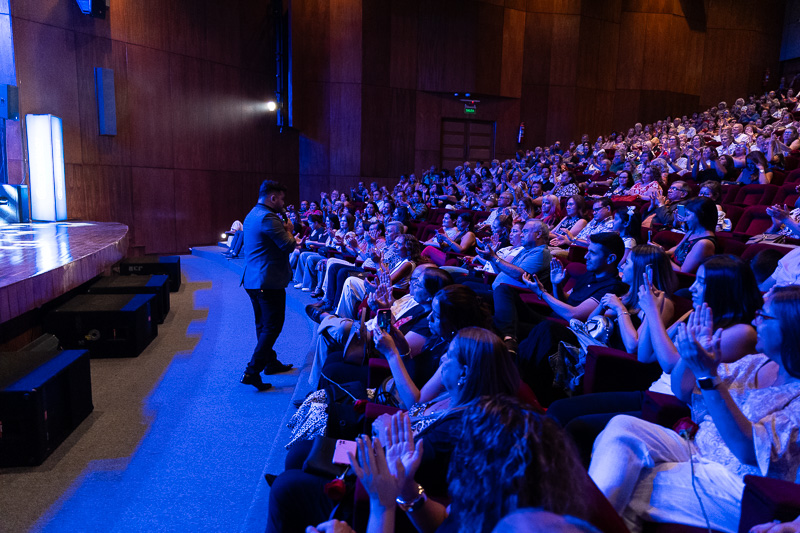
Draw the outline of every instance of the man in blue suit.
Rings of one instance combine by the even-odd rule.
[[[292,364],[281,364],[273,347],[282,330],[285,318],[286,287],[293,275],[289,263],[289,256],[296,246],[291,222],[283,219],[284,199],[286,187],[276,181],[266,180],[260,185],[258,203],[245,218],[243,233],[245,259],[246,263],[241,282],[249,296],[254,310],[257,336],[257,345],[240,383],[254,386],[261,391],[271,388],[271,384],[263,383],[259,373],[274,374],[291,370]]]

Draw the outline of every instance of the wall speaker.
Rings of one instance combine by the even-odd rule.
[[[18,90],[18,86],[2,84],[0,87],[0,118],[4,119],[19,120]]]
[[[78,5],[82,12],[96,18],[105,18],[105,15],[108,8],[108,0],[76,0]]]
[[[117,135],[115,95],[114,74],[114,70],[103,68],[96,68],[94,70],[98,113],[99,135]]]

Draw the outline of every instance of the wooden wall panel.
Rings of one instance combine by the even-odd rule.
[[[646,13],[657,13],[670,14],[674,13],[676,9],[680,9],[680,5],[679,0],[623,0],[621,8],[623,12]]]
[[[172,130],[173,160],[176,167],[186,169],[206,169],[211,161],[209,155],[209,117],[209,107],[212,103],[207,91],[207,63],[199,59],[187,56],[171,54],[169,58],[169,92],[182,95],[170,107]]]
[[[69,218],[88,219],[91,213],[90,204],[90,199],[87,198],[86,184],[81,175],[81,165],[71,164],[65,164],[65,185],[67,205],[67,213]]]
[[[264,111],[263,103],[273,96],[270,76],[259,72],[241,71],[241,100],[239,104],[242,124],[240,135],[240,139],[242,147],[242,169],[248,172],[264,172],[271,173],[281,166],[280,172],[291,172],[282,166],[287,158],[294,156],[292,170],[297,173],[298,160],[296,142],[293,149],[270,150],[273,145],[273,141],[278,139],[275,115]],[[290,130],[286,128],[284,137],[289,135]],[[291,134],[296,140],[296,129]]]
[[[392,96],[390,88],[374,86],[363,85],[361,95],[362,99],[361,144],[361,175],[371,177],[388,176],[390,169],[389,162],[392,133],[391,129],[392,109]]]
[[[546,13],[537,13],[526,17],[522,81],[523,85],[532,85],[549,83],[551,67],[553,24],[553,15]]]
[[[128,100],[130,112],[131,152],[131,165],[166,168],[170,168],[173,163],[172,126],[172,103],[170,89],[170,61],[168,53],[145,47],[130,45],[127,47],[128,61]]]
[[[112,26],[115,30],[113,38],[129,43],[160,50],[169,50],[170,39],[169,34],[173,24],[186,24],[185,20],[174,21],[165,16],[166,4],[163,0],[138,0],[134,2],[118,2],[109,8],[109,16],[119,24]]]
[[[500,95],[515,98],[519,98],[521,94],[522,80],[522,72],[524,52],[525,28],[526,15],[524,11],[513,9],[506,9],[504,14],[503,33],[502,65]]]
[[[361,1],[353,0],[331,0],[330,19],[330,82],[349,83],[360,83],[362,78],[362,8]]]
[[[508,35],[512,30],[505,26],[506,10],[500,5],[492,5],[485,3],[478,3],[478,17],[480,24],[480,30],[476,32],[475,37],[477,42],[475,63],[476,69],[475,91],[480,94],[500,94],[502,90],[502,76],[507,76],[513,85],[515,73],[505,71],[504,43],[507,39],[516,43],[518,49],[509,52],[508,67],[517,67],[517,73],[520,77],[523,70],[522,65],[514,65],[514,57],[519,54],[519,61],[522,62],[524,47],[523,41],[525,36],[524,27],[519,35]],[[518,27],[513,30],[520,31]]]
[[[380,175],[397,176],[401,174],[396,169],[413,169],[415,154],[415,133],[412,118],[416,116],[416,98],[415,91],[407,89],[393,89],[390,94],[391,100],[391,113],[388,128],[390,135],[389,167],[388,173]],[[408,173],[410,170],[406,170],[402,173]]]
[[[417,15],[419,7],[419,0],[392,0],[391,4],[390,51],[390,57],[389,61],[390,71],[389,83],[393,87],[411,89],[415,89],[417,85],[418,46],[418,24]],[[371,68],[370,64],[364,63]]]
[[[638,13],[623,12],[621,17],[620,32],[620,39],[618,49],[616,89],[633,90],[641,87],[641,80],[644,69],[644,54],[648,43],[646,27],[647,23],[647,15]]]
[[[553,29],[549,79],[551,85],[568,86],[575,86],[577,79],[577,63],[579,51],[579,45],[580,17],[571,15],[555,15],[553,19]]]
[[[392,20],[390,4],[382,0],[363,0],[363,9],[362,24],[363,32],[362,51],[363,65],[361,81],[366,84],[389,86],[392,54],[392,40],[391,36]]]
[[[548,95],[548,118],[546,130],[545,142],[549,144],[557,140],[565,140],[571,138],[576,130],[575,126],[576,106],[576,87],[555,87],[551,86]]]
[[[243,112],[241,102],[242,87],[236,68],[223,64],[205,62],[204,67],[204,73],[207,93],[206,104],[208,108],[208,122],[206,126],[208,139],[206,143],[208,162],[203,168],[217,170],[241,171],[244,167],[243,160],[244,156],[242,139],[243,119]]]
[[[361,162],[361,148],[357,140],[361,138],[362,117],[361,108],[361,85],[353,83],[332,83],[330,86],[331,100],[330,129],[331,133],[330,158],[330,174],[336,176],[360,176]]]
[[[20,118],[27,114],[52,114],[61,118],[63,123],[65,162],[79,164],[81,160],[80,119],[74,33],[59,28],[14,18],[13,24],[16,52],[17,75],[19,94]]]
[[[328,118],[330,114],[330,83],[305,83],[308,94],[314,96],[303,103],[304,115],[309,118],[305,121],[306,127],[301,133],[300,148],[301,156],[299,170],[300,174],[328,175],[329,171],[330,122]]]
[[[174,178],[174,171],[170,169],[164,169],[133,167],[131,177],[133,194],[132,199],[136,246],[143,246],[145,254],[162,253],[173,253],[177,250]]]
[[[418,91],[416,95],[416,103],[415,107],[416,111],[416,139],[415,146],[416,150],[435,151],[438,153],[440,146],[440,134],[442,110],[442,98],[438,96],[424,92]]]
[[[224,183],[215,179],[215,173],[208,171],[189,170],[175,169],[174,174],[174,196],[176,204],[175,208],[176,248],[188,252],[189,247],[196,245],[206,245],[219,241],[220,229],[214,226],[214,218],[211,214],[215,209],[212,200],[216,195],[219,188],[225,187]]]
[[[207,43],[207,22],[208,18],[207,7],[203,1],[193,0],[172,0],[165,5],[167,16],[171,21],[180,22],[172,25],[168,34],[169,40],[169,51],[175,54],[201,58],[206,57]]]
[[[527,0],[526,8],[528,12],[561,14],[580,14],[581,10],[582,0]]]
[[[207,36],[205,57],[211,61],[222,63],[239,67],[242,55],[240,35],[240,25],[239,6],[240,0],[225,0],[221,2],[217,0],[205,0],[207,18],[206,25],[206,32]],[[204,0],[195,0],[199,2]]]
[[[88,208],[88,212],[83,218],[106,222],[119,222],[127,225],[132,228],[134,224],[132,205],[133,193],[130,168],[125,166],[95,165],[82,165],[81,170],[81,178],[86,191],[87,200],[91,203]],[[74,216],[70,211],[70,217]]]
[[[117,165],[129,165],[130,161],[129,108],[128,110],[127,86],[126,49],[123,43],[80,33],[75,33],[80,122],[80,134],[82,162],[88,164]],[[113,70],[114,79],[117,133],[113,136],[99,135],[99,129],[94,69],[99,67]]]
[[[521,116],[521,121],[524,121],[526,125],[524,146],[540,146],[545,142],[546,136],[546,130],[549,118],[549,111],[548,107],[549,101],[549,92],[552,88],[548,85],[541,84],[539,85],[524,85],[520,102]],[[552,91],[557,91],[560,89],[553,86]]]

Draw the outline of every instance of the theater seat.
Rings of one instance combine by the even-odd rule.
[[[789,252],[792,248],[782,245],[761,242],[761,243],[747,245],[745,250],[741,256],[742,260],[749,263],[760,251],[767,249],[775,250],[784,255]]]
[[[726,214],[726,216],[731,222],[731,229],[735,228],[737,224],[745,210],[743,207],[731,204],[722,204],[722,207]]]
[[[757,205],[746,208],[739,221],[734,229],[733,236],[738,239],[746,241],[749,237],[764,233],[772,224],[772,218],[766,213],[767,205]]]
[[[753,184],[743,186],[738,192],[734,201],[730,203],[744,206],[763,205],[770,205],[770,203],[775,196],[779,188],[777,186],[769,184]]]
[[[796,188],[798,184],[793,183],[791,184],[786,184],[780,187],[772,201],[773,204],[782,205],[787,205],[791,210],[800,195],[797,191]]]
[[[788,173],[784,181],[784,185],[789,184],[796,184],[800,183],[800,169],[791,170],[790,172],[788,168],[786,170]]]

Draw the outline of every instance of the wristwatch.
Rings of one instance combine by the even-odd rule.
[[[405,501],[399,496],[396,498],[396,502],[399,508],[403,511],[408,513],[413,512],[417,510],[423,506],[427,500],[427,496],[422,486],[418,485],[418,493],[415,499],[409,502]]]
[[[714,390],[718,385],[722,383],[722,379],[718,376],[712,377],[706,377],[698,378],[696,381],[698,388],[702,390]]]

